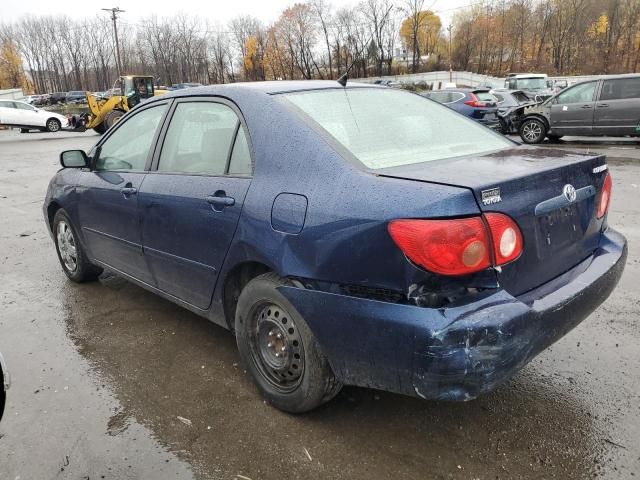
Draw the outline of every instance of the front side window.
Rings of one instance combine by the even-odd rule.
[[[145,109],[124,121],[117,129],[101,146],[95,169],[100,170],[128,170],[137,171],[144,170],[156,131],[167,108],[166,104]]]
[[[15,105],[16,105],[18,109],[22,110],[33,111],[36,109],[30,105],[24,103],[16,102]]]
[[[562,104],[581,103],[592,102],[594,95],[597,82],[594,81],[581,84],[575,86],[558,95],[557,99],[557,103]]]
[[[392,89],[360,88],[339,88],[284,94],[285,98],[321,127],[368,168],[378,169],[477,154],[513,147],[513,143],[505,138],[443,106],[411,93]]]
[[[225,173],[227,161],[239,121],[238,117],[231,108],[223,104],[211,102],[187,102],[178,104],[172,117],[163,145],[157,171],[164,172],[215,175],[221,175]]]
[[[636,77],[634,78],[630,78],[606,80],[603,83],[602,91],[600,95],[600,100],[616,100],[625,99],[640,98],[640,77]]]

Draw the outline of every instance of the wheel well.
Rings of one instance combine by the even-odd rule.
[[[56,212],[61,208],[59,204],[57,202],[53,201],[48,205],[47,210],[47,215],[49,224],[51,231],[53,228],[53,222]]]
[[[51,117],[47,119],[46,123],[47,123],[51,120],[55,120],[57,122],[61,125],[63,124],[58,119],[54,117]]]
[[[549,123],[547,119],[544,115],[534,114],[531,114],[527,115],[522,119],[521,124],[525,121],[529,119],[534,118],[543,122],[548,131],[549,127]]]
[[[223,291],[223,304],[225,317],[228,327],[233,331],[237,304],[238,299],[243,288],[254,278],[258,276],[271,271],[270,267],[258,262],[245,262],[235,266],[226,276]]]

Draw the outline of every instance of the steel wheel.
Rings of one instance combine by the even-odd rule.
[[[70,227],[64,220],[57,223],[57,231],[56,233],[58,250],[63,261],[65,268],[71,273],[76,271],[78,262],[77,249],[74,237]]]
[[[47,122],[46,127],[49,132],[55,132],[59,131],[61,126],[59,121],[55,119],[49,119]]]
[[[303,344],[297,328],[288,312],[274,303],[262,303],[255,306],[251,320],[250,330],[251,334],[250,343],[250,352],[253,360],[260,373],[269,383],[282,392],[288,392],[294,390],[300,383],[305,369]]]

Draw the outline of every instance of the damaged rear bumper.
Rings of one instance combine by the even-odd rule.
[[[517,298],[500,289],[482,292],[460,304],[434,309],[384,302],[291,287],[281,287],[281,292],[304,317],[328,358],[336,375],[346,384],[375,388],[431,399],[469,400],[493,389],[507,380],[539,353],[575,327],[607,298],[621,277],[627,257],[626,239],[610,228],[603,236],[599,249],[589,258],[563,275]]]

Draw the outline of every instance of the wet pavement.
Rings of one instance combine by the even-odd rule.
[[[99,138],[94,133],[26,134],[0,130],[0,349],[9,364],[13,381],[4,418],[0,426],[0,479],[158,479],[173,478],[270,479],[505,478],[633,478],[640,475],[640,247],[640,143],[562,142],[558,147],[607,153],[615,188],[609,222],[627,236],[630,244],[628,264],[620,285],[608,301],[584,322],[495,392],[465,404],[426,401],[370,390],[346,387],[333,401],[308,415],[290,416],[265,405],[240,365],[233,336],[228,332],[115,276],[104,275],[99,282],[79,286],[68,281],[62,272],[42,218],[41,207],[49,178],[58,169],[58,153],[65,149],[88,148]]]

